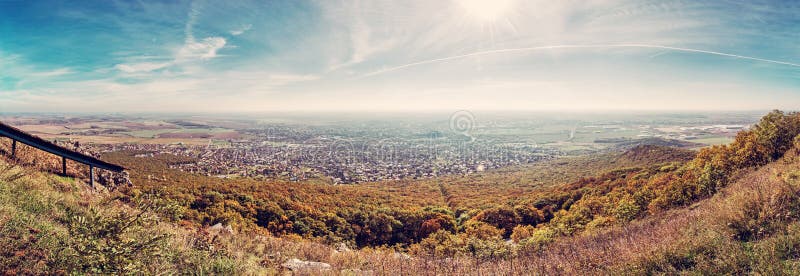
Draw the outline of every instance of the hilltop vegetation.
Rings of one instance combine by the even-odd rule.
[[[440,184],[446,196],[447,205],[457,213],[461,214],[473,210],[481,210],[493,207],[501,203],[512,205],[526,200],[525,196],[538,191],[549,191],[555,187],[574,182],[586,177],[596,176],[600,172],[605,172],[619,169],[644,167],[671,162],[682,163],[692,159],[696,153],[692,150],[650,145],[639,145],[620,152],[572,157],[566,157],[519,167],[507,168],[461,177],[446,177],[432,181]]]
[[[80,182],[7,165],[0,176],[0,229],[4,270],[43,272],[72,271],[103,272],[180,271],[197,264],[198,271],[229,273],[277,273],[282,262],[291,257],[330,263],[333,271],[356,269],[392,274],[452,274],[541,272],[551,274],[619,273],[782,274],[800,273],[800,193],[800,114],[772,111],[750,130],[740,132],[732,144],[691,151],[659,146],[637,146],[620,153],[550,161],[521,170],[501,170],[461,177],[348,185],[212,178],[169,169],[169,163],[185,161],[170,155],[139,158],[136,152],[115,152],[103,157],[130,167],[134,185],[99,194],[82,186]],[[215,223],[232,224],[239,234],[234,237],[212,238],[198,230]],[[360,250],[332,250],[343,244]]]

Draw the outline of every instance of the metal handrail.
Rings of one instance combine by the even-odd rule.
[[[12,139],[14,143],[12,146],[12,154],[16,147],[15,143],[17,141],[49,153],[62,157],[62,164],[68,159],[84,164],[89,165],[91,170],[95,167],[115,172],[121,172],[126,169],[121,166],[103,161],[91,156],[61,147],[43,139],[25,132],[16,128],[0,122],[0,136],[4,136]]]

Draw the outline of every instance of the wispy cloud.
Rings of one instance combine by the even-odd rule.
[[[185,44],[195,43],[195,39],[193,29],[197,21],[197,19],[200,15],[200,11],[201,7],[198,1],[192,1],[189,10],[188,14],[188,18],[185,24],[184,30],[185,38]]]
[[[0,96],[0,108],[4,105],[14,106],[16,110],[42,108],[54,111],[64,111],[71,109],[102,111],[144,111],[149,110],[198,111],[198,106],[204,111],[230,111],[229,106],[234,104],[239,110],[266,111],[272,109],[280,109],[285,103],[270,98],[281,92],[282,88],[320,79],[318,76],[283,73],[250,71],[233,71],[222,73],[207,72],[190,77],[163,77],[153,78],[133,83],[121,83],[117,78],[110,78],[60,83],[57,87],[44,87],[17,89],[10,91],[16,96],[4,99]],[[219,91],[228,91],[220,95]],[[92,91],[103,91],[98,94]]]
[[[208,37],[196,42],[195,41],[187,42],[179,51],[175,60],[179,62],[197,59],[208,59],[217,57],[217,52],[227,44],[226,39],[219,37]]]
[[[242,34],[248,31],[252,28],[252,24],[245,24],[238,28],[230,31],[230,34],[234,36],[237,36]]]
[[[135,63],[119,64],[115,65],[115,68],[123,72],[127,73],[148,72],[164,68],[173,64],[172,62],[164,62],[160,63],[150,62],[144,62],[140,63]]]
[[[466,54],[445,57],[414,62],[387,68],[367,73],[361,77],[373,76],[412,67],[429,64],[449,61],[473,57],[496,54],[515,53],[520,53],[547,50],[570,49],[595,49],[618,48],[636,48],[666,50],[713,55],[753,61],[770,63],[795,67],[800,67],[800,64],[791,62],[767,59],[715,51],[678,47],[660,45],[640,44],[598,44],[594,45],[555,45],[515,48],[499,49],[483,51],[479,51]]]
[[[18,89],[61,81],[71,75],[77,73],[71,68],[65,67],[55,68],[39,66],[33,63],[21,56],[13,54],[8,54],[0,50],[0,67],[2,74],[0,74],[0,92],[17,90]]]
[[[184,29],[184,43],[176,52],[171,61],[163,62],[144,62],[122,63],[114,66],[116,69],[126,73],[137,73],[150,72],[198,60],[204,60],[218,57],[218,51],[226,46],[227,42],[225,38],[217,36],[206,37],[198,41],[195,37],[194,33],[194,29],[202,9],[198,1],[193,1],[187,14],[187,18]],[[133,59],[139,59],[142,57],[133,57]]]
[[[194,59],[207,59],[217,57],[217,51],[225,46],[227,42],[225,38],[216,36],[203,38],[201,41],[196,41],[193,30],[201,11],[201,7],[198,1],[193,1],[188,14],[188,19],[185,25],[185,42],[182,48],[178,52],[176,59],[178,62]]]
[[[76,73],[70,68],[58,68],[58,69],[43,71],[35,72],[28,74],[29,76],[39,78],[44,78],[62,76],[71,74]]]

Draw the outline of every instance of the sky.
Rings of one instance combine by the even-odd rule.
[[[0,112],[167,112],[390,111],[477,110],[550,111],[613,110],[797,110],[800,101],[800,1],[728,1],[504,0],[234,1],[56,1],[0,0]]]

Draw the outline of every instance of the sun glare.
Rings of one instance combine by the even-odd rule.
[[[458,4],[463,8],[468,15],[482,21],[491,21],[496,19],[510,10],[513,0],[457,0]]]

